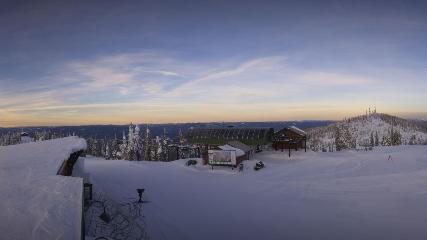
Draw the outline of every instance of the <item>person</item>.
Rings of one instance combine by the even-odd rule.
[[[390,156],[389,154],[388,161],[392,160],[391,154]]]
[[[239,172],[243,171],[243,163],[240,163],[239,166]]]

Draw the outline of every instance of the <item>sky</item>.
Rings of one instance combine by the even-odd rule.
[[[234,121],[335,120],[362,114],[370,107],[379,111],[408,118],[427,119],[427,1],[169,1],[92,1],[2,1],[0,10],[0,126],[111,124]]]

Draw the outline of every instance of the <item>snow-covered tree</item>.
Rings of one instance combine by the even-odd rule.
[[[119,157],[120,155],[120,159],[127,159],[128,157],[128,150],[127,152],[128,147],[127,146],[128,144],[125,133],[123,131],[122,142],[119,147],[120,152]]]
[[[379,146],[379,140],[378,131],[376,131],[375,134],[375,146]]]
[[[148,161],[152,160],[152,146],[150,130],[148,125],[147,124],[144,136],[144,145],[145,143],[143,154],[144,152],[144,160],[148,160]]]

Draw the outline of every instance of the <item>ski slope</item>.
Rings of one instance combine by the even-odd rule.
[[[87,178],[94,184],[94,191],[101,191],[106,193],[117,201],[124,202],[137,195],[135,188],[146,188],[145,199],[152,202],[145,204],[144,213],[151,239],[404,239],[427,239],[427,146],[398,146],[396,147],[380,147],[368,152],[349,151],[325,153],[315,152],[297,152],[289,159],[285,152],[263,152],[255,155],[253,159],[245,162],[245,170],[241,172],[227,168],[218,167],[212,170],[208,167],[199,165],[190,167],[185,166],[185,159],[172,162],[148,162],[108,161],[97,158],[80,159],[80,174],[85,173]],[[256,172],[252,168],[256,160],[261,160],[266,164],[266,168]]]

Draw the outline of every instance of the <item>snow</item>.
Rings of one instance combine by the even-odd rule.
[[[94,191],[104,192],[117,201],[124,202],[137,196],[136,189],[141,187],[146,189],[144,196],[150,202],[145,204],[144,211],[145,219],[151,239],[325,239],[426,239],[427,235],[427,167],[427,146],[397,146],[395,147],[377,147],[373,151],[309,152],[297,151],[289,159],[286,152],[265,151],[254,155],[252,160],[244,161],[245,168],[243,172],[224,167],[215,167],[213,171],[207,166],[198,165],[189,167],[185,166],[186,160],[164,162],[107,161],[99,158],[80,158],[81,168],[93,183]],[[258,171],[252,169],[257,160],[262,160],[267,167]]]
[[[305,136],[308,134],[303,130],[295,126],[291,126],[288,128],[299,134]]]
[[[79,239],[81,232],[82,194],[82,179],[56,175],[64,160],[68,159],[71,153],[81,150],[86,148],[86,140],[75,137],[66,138],[8,146],[0,146],[0,227],[1,239]]]
[[[245,152],[242,150],[234,147],[227,144],[225,145],[219,146],[217,147],[221,149],[222,150],[231,151],[235,151],[236,153],[236,157],[242,156],[245,155]]]

